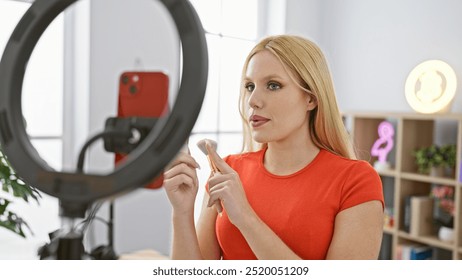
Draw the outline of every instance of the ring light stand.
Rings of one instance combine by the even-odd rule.
[[[205,36],[201,23],[194,9],[187,0],[160,0],[171,14],[177,28],[182,46],[183,60],[183,69],[181,83],[175,103],[168,117],[152,130],[143,142],[128,156],[124,162],[116,167],[112,173],[105,175],[64,172],[56,172],[40,157],[28,138],[23,120],[21,101],[22,86],[27,63],[37,42],[50,23],[63,11],[77,0],[36,0],[30,7],[17,25],[6,46],[0,65],[0,139],[3,150],[17,174],[29,184],[50,195],[59,199],[61,214],[65,219],[83,218],[88,207],[95,200],[145,185],[161,172],[162,168],[174,157],[188,138],[200,111],[206,88],[208,69],[208,60]],[[81,258],[80,245],[63,238],[62,246],[64,253],[58,254],[57,258],[68,259],[77,259]],[[74,238],[75,232],[68,232],[66,236],[72,240],[81,239],[81,236]]]

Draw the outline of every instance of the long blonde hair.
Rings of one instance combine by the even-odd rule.
[[[346,158],[357,159],[349,137],[342,120],[337,104],[333,83],[326,59],[317,45],[306,39],[298,36],[290,35],[279,35],[265,38],[258,43],[251,51],[247,57],[244,64],[241,81],[243,81],[246,74],[248,65],[251,58],[257,53],[263,50],[268,50],[278,58],[299,87],[316,98],[317,102],[317,107],[310,112],[309,121],[309,128],[311,137],[313,142],[316,146]],[[256,144],[251,137],[250,127],[246,117],[246,112],[248,105],[243,83],[240,94],[240,114],[242,118],[243,124],[244,139],[243,144],[243,152],[250,151],[264,147],[266,144]]]

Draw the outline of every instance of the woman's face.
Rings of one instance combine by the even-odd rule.
[[[255,54],[249,62],[243,84],[245,88],[246,95],[246,99],[249,105],[248,118],[254,140],[259,143],[264,143],[288,141],[295,138],[302,137],[309,137],[308,116],[308,111],[313,109],[317,106],[310,96],[310,95],[303,91],[291,78],[277,57],[267,50],[263,50]]]

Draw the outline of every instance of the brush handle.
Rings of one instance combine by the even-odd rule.
[[[209,155],[207,155],[207,157],[211,170],[213,174],[219,172],[219,170],[216,166],[215,164],[211,159]]]
[[[219,170],[216,166],[215,164],[211,159],[209,155],[207,155],[207,158],[211,169],[212,175],[213,175],[218,172],[219,172]],[[220,201],[216,201],[214,205],[217,210],[218,214],[221,215],[223,210],[223,208]]]

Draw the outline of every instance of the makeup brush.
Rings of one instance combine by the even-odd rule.
[[[206,147],[206,144],[209,143],[209,144],[212,148],[212,149],[216,151],[217,146],[217,142],[213,140],[209,139],[203,139],[198,142],[197,141],[197,145],[202,152],[206,155],[212,172],[213,173],[219,172],[218,168],[216,166],[212,160],[211,160]]]
[[[219,171],[215,164],[211,159],[208,153],[206,146],[207,142],[212,148],[212,149],[216,151],[217,146],[217,142],[213,140],[209,139],[203,139],[199,141],[198,140],[197,145],[202,152],[206,155],[211,169],[212,174],[219,172]],[[220,202],[216,202],[215,204],[218,212],[220,215],[222,211],[222,207]]]

